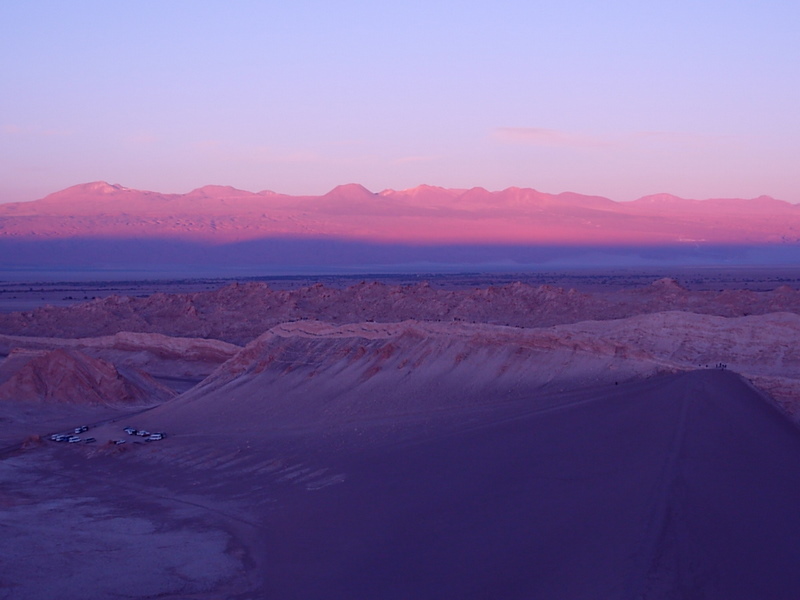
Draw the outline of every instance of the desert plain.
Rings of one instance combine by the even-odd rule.
[[[6,282],[0,290],[0,505],[1,598],[567,598],[571,599],[796,598],[800,593],[800,469],[800,294],[797,268],[741,268],[474,274],[252,278],[248,280]],[[125,428],[165,434],[162,440],[124,432]],[[52,441],[56,434],[71,434],[81,441]]]

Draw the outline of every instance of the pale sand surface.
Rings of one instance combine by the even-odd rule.
[[[0,461],[0,529],[3,533],[0,543],[0,587],[3,598],[24,600],[38,598],[193,598],[220,597],[237,591],[237,580],[242,578],[244,555],[229,532],[205,510],[176,498],[162,497],[127,486],[124,471],[106,472],[62,467],[48,455],[28,454]]]
[[[131,425],[177,432],[162,442],[121,447],[46,445],[0,461],[4,512],[0,552],[0,577],[9,598],[59,597],[198,598],[455,598],[672,599],[676,598],[793,599],[800,596],[800,469],[800,434],[790,422],[735,373],[712,369],[610,385],[518,397],[492,396],[471,407],[451,406],[388,419],[381,402],[359,414],[333,412],[324,421],[304,419],[302,405],[279,421],[249,418],[233,388],[226,408],[196,401],[155,410],[96,429],[100,433]],[[238,434],[229,425],[243,423]]]

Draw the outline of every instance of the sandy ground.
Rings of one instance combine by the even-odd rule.
[[[4,509],[0,513],[0,554],[4,558],[0,569],[1,597],[11,599],[56,598],[218,598],[220,594],[235,594],[243,573],[243,551],[237,548],[231,534],[208,511],[177,498],[161,497],[147,489],[136,489],[126,484],[124,472],[101,474],[63,468],[45,452],[0,461],[0,503]]]
[[[245,424],[238,434],[210,419],[189,419],[192,403],[184,405],[185,414],[153,411],[130,417],[131,425],[179,429],[178,421],[203,423],[159,442],[105,446],[46,444],[1,460],[0,581],[6,598],[342,598],[673,599],[677,598],[788,599],[800,598],[800,511],[800,432],[745,382],[732,372],[705,370],[609,386],[516,398],[493,397],[486,404],[386,419],[377,414],[331,416],[327,421],[304,424],[301,414],[281,425],[236,414],[236,402],[228,410]],[[124,437],[121,421],[96,430]]]
[[[0,457],[6,452],[16,449],[22,443],[37,437],[45,437],[50,434],[69,431],[78,426],[102,423],[112,419],[119,418],[120,414],[138,413],[145,407],[136,407],[124,409],[104,406],[85,406],[70,404],[57,404],[3,401],[0,417]]]

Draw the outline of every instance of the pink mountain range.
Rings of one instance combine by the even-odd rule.
[[[665,194],[647,196],[631,202],[616,202],[603,197],[571,193],[549,194],[530,189],[513,187],[493,192],[482,188],[450,189],[425,185],[401,191],[389,190],[374,193],[357,184],[340,185],[322,196],[293,196],[267,191],[255,193],[224,186],[206,186],[181,195],[131,189],[101,181],[73,186],[32,202],[0,204],[0,240],[52,240],[77,238],[126,239],[142,238],[223,244],[271,238],[326,238],[360,242],[423,245],[474,244],[558,245],[601,245],[792,244],[800,243],[800,206],[765,196],[752,199],[688,200]]]

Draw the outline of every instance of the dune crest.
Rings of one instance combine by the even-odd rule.
[[[295,423],[313,419],[338,420],[361,415],[394,415],[478,405],[560,391],[608,385],[667,373],[720,368],[736,371],[773,395],[785,411],[794,416],[800,408],[800,354],[794,346],[800,335],[800,316],[789,313],[733,318],[678,312],[665,312],[611,321],[589,321],[544,328],[520,328],[481,324],[420,322],[331,324],[314,320],[280,324],[258,337],[193,389],[163,409],[168,412],[189,406],[218,427],[241,426],[240,414],[266,414],[271,423]]]

